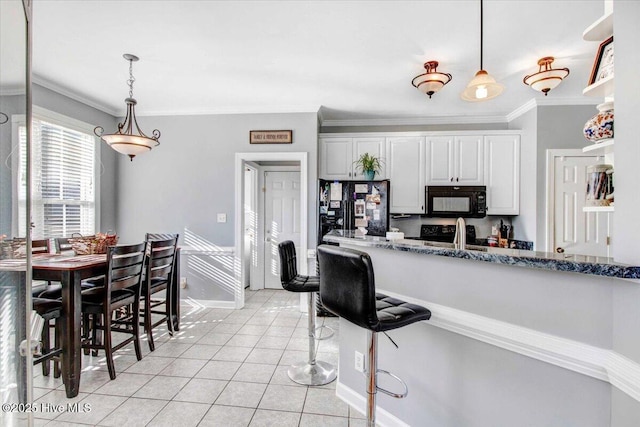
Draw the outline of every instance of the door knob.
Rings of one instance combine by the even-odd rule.
[[[565,252],[564,248],[560,247],[557,247],[556,250],[557,253],[563,253]]]

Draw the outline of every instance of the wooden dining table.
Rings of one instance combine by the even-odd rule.
[[[80,385],[82,362],[81,333],[81,282],[85,279],[106,274],[107,268],[107,254],[81,255],[70,256],[62,255],[45,254],[32,256],[32,274],[34,280],[56,281],[62,284],[62,320],[63,324],[61,374],[65,387],[67,398],[78,396]],[[171,290],[166,296],[170,309],[170,314],[167,320],[169,330],[178,331],[180,315],[180,295],[179,280],[180,274],[179,249],[176,255],[175,269],[173,269]]]

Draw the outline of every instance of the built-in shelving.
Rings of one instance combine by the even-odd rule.
[[[606,39],[613,34],[613,12],[604,15],[596,21],[583,32],[583,39],[586,41],[601,41]]]
[[[582,151],[585,153],[589,152],[595,154],[609,154],[614,152],[614,138],[609,138],[611,139],[606,139],[598,143],[593,144],[583,147]]]
[[[602,97],[613,96],[615,89],[614,78],[613,74],[596,82],[586,87],[583,91],[583,95],[593,97]]]
[[[583,212],[614,212],[614,206],[586,206],[584,207],[583,208]]]

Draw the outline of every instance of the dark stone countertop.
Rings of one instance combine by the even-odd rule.
[[[523,250],[467,245],[467,250],[457,250],[453,248],[453,244],[447,243],[403,239],[388,241],[384,237],[368,236],[358,236],[353,232],[346,232],[335,230],[322,237],[325,242],[341,244],[345,243],[365,247],[372,247],[417,253],[466,259],[509,265],[549,270],[569,272],[628,279],[640,279],[640,266],[632,266],[615,262],[612,258],[577,255],[573,255]]]

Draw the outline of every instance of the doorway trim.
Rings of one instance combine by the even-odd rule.
[[[308,225],[308,152],[252,152],[250,153],[235,153],[235,242],[234,269],[236,282],[235,307],[239,309],[244,307],[245,291],[244,287],[245,267],[242,259],[244,251],[244,171],[246,162],[277,161],[297,161],[300,165],[300,254],[298,258],[305,261],[299,263],[298,267],[302,275],[307,275]]]
[[[546,149],[546,196],[545,227],[545,251],[555,253],[554,244],[554,237],[555,233],[554,222],[555,203],[554,199],[555,189],[555,158],[570,156],[575,157],[600,157],[599,155],[591,153],[585,153],[580,149]]]

